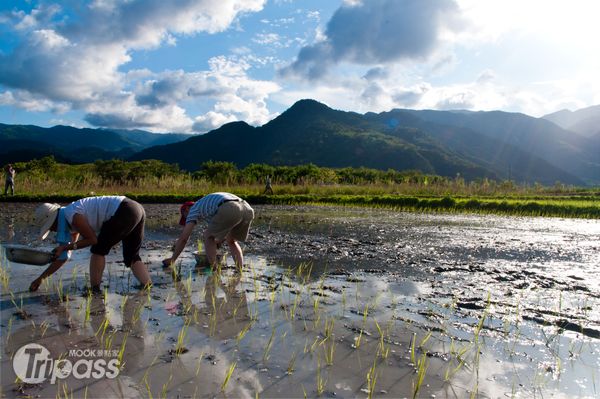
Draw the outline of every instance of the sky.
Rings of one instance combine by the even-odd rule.
[[[158,132],[204,133],[231,121],[242,120],[257,127],[269,121],[301,99],[312,98],[337,109],[360,112],[383,112],[394,108],[433,109],[499,110],[524,113],[537,117],[563,109],[575,110],[600,103],[600,2],[595,0],[167,0],[0,0],[0,123],[136,129]]]

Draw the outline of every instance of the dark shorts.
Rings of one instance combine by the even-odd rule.
[[[122,240],[122,246],[124,262],[127,267],[136,262],[141,260],[139,253],[144,235],[145,213],[144,208],[138,202],[125,198],[121,203],[115,213],[110,219],[103,223],[99,234],[97,243],[91,247],[90,251],[94,254],[106,256],[111,248]]]

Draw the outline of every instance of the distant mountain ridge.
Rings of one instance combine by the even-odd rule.
[[[559,182],[576,185],[600,185],[600,134],[588,136],[563,128],[549,118],[535,118],[522,114],[497,111],[484,112],[395,109],[387,112],[362,114],[336,110],[314,100],[301,100],[263,126],[253,127],[244,122],[231,122],[203,135],[153,134],[149,132],[107,129],[79,129],[63,126],[51,128],[0,124],[0,160],[4,162],[10,156],[39,157],[40,152],[49,151],[70,162],[88,162],[98,159],[118,158],[132,160],[155,159],[178,164],[186,170],[195,171],[206,161],[231,161],[241,168],[253,162],[277,165],[294,165],[310,163],[330,167],[364,167],[380,169],[412,170],[452,177],[459,175],[468,180],[483,178],[504,179],[550,185]]]
[[[577,111],[563,110],[543,116],[544,119],[548,120],[565,129],[570,130],[586,137],[592,137],[600,135],[600,105],[596,105],[578,110]]]
[[[503,179],[509,178],[522,182],[553,184],[557,181],[577,185],[600,184],[600,161],[592,149],[595,145],[593,140],[563,129],[548,121],[519,114],[496,111],[489,112],[392,110],[388,112],[363,114],[334,110],[314,100],[300,100],[276,118],[261,127],[252,127],[242,122],[229,123],[202,136],[194,137],[183,142],[149,148],[134,155],[131,159],[155,158],[168,162],[178,162],[184,169],[195,170],[206,160],[231,161],[242,167],[253,162],[262,162],[279,165],[292,165],[310,162],[328,167],[362,166],[380,169],[418,169],[426,173],[454,176],[458,173],[468,179],[487,177]]]
[[[192,135],[171,133],[163,134],[157,134],[139,130],[132,131],[122,130],[79,128],[59,125],[49,128],[45,128],[32,125],[9,125],[0,123],[0,159],[2,163],[22,161],[49,155],[54,155],[63,161],[76,163],[87,162],[92,162],[97,159],[128,158],[136,152],[153,145],[168,144],[189,138]]]

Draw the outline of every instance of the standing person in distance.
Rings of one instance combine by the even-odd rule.
[[[9,187],[12,195],[14,195],[14,180],[16,172],[15,171],[12,165],[13,164],[8,164],[5,168],[5,186],[4,195],[7,195],[8,191]]]

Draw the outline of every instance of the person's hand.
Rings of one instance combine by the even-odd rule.
[[[166,268],[171,267],[172,263],[172,258],[167,258],[162,261],[163,268],[164,267]]]
[[[53,260],[55,260],[59,258],[62,253],[66,250],[66,245],[60,245],[55,248],[54,248],[52,252],[53,256]]]
[[[42,279],[40,278],[36,278],[31,284],[29,288],[29,291],[33,292],[37,291],[42,282]]]

